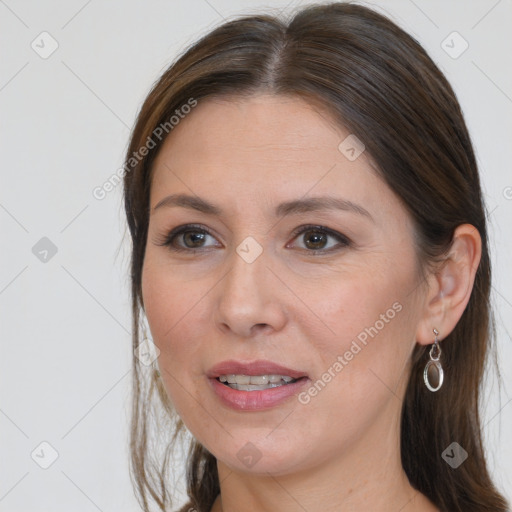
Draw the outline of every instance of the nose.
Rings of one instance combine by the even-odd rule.
[[[250,338],[258,334],[269,334],[282,329],[286,323],[285,288],[269,267],[270,262],[264,251],[255,261],[247,262],[234,250],[229,262],[230,269],[216,290],[215,322],[224,334],[230,333],[242,338]]]

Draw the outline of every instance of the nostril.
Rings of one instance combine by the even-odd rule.
[[[252,330],[257,331],[261,331],[265,332],[267,330],[272,330],[271,326],[269,324],[263,323],[257,323],[259,324],[255,324],[252,328]]]

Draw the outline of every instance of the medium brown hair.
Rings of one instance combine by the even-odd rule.
[[[363,141],[379,173],[407,209],[415,226],[417,253],[424,269],[445,255],[456,227],[467,222],[478,228],[482,241],[482,254],[468,306],[452,333],[443,340],[443,366],[448,378],[440,391],[431,394],[423,383],[422,374],[427,358],[426,347],[415,345],[401,417],[401,462],[412,486],[428,497],[440,510],[454,512],[506,511],[507,503],[493,485],[486,466],[479,413],[479,396],[483,373],[494,332],[489,299],[491,279],[485,212],[474,152],[458,101],[449,83],[418,42],[385,17],[365,7],[343,3],[307,7],[296,14],[289,22],[267,15],[248,16],[224,23],[194,44],[156,82],[139,112],[127,153],[127,161],[153,136],[155,130],[191,99],[200,102],[207,97],[229,97],[259,93],[295,96],[324,107],[344,127]],[[133,358],[133,402],[131,432],[131,475],[141,507],[148,512],[150,496],[163,512],[172,504],[169,468],[173,448],[185,430],[173,410],[160,378],[147,371]],[[124,202],[132,243],[131,270],[134,351],[139,343],[142,301],[141,278],[149,220],[149,199],[152,165],[165,137],[124,176]],[[187,489],[190,502],[182,510],[192,507],[199,512],[208,512],[220,490],[215,457],[191,438],[187,464]],[[466,461],[455,470],[442,459],[441,454],[455,440],[469,453]],[[151,426],[156,426],[165,449],[159,451],[152,442]]]

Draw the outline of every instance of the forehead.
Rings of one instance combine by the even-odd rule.
[[[375,171],[369,157],[363,152],[357,159],[349,159],[340,148],[351,134],[322,109],[297,97],[273,95],[257,95],[243,98],[210,98],[199,101],[197,106],[175,126],[165,141],[154,164],[150,203],[154,206],[165,194],[184,192],[205,196],[218,202],[239,202],[240,208],[255,201],[262,205],[283,200],[295,199],[307,195],[339,193],[349,200],[355,200],[377,207],[379,202],[388,208],[393,204],[393,194]]]
[[[311,151],[315,149],[336,150],[337,144],[345,130],[328,117],[325,112],[297,97],[277,95],[262,95],[246,97],[220,98],[210,98],[199,101],[197,107],[174,128],[164,144],[164,148],[175,150],[185,142],[188,149],[194,147],[196,152],[186,158],[198,158],[206,152],[210,158],[220,144],[224,148],[229,148],[231,153],[225,157],[235,158],[242,151],[260,152],[261,156],[266,156],[270,150],[277,156],[291,150],[300,151]]]
[[[349,134],[346,130],[336,124],[325,113],[296,97],[269,95],[256,95],[246,98],[210,98],[199,101],[197,106],[175,126],[161,148],[155,163],[155,172],[162,166],[191,170],[201,168],[210,168],[224,165],[228,168],[236,167],[241,174],[245,169],[254,170],[268,165],[277,166],[282,165],[282,175],[288,167],[285,163],[304,162],[301,167],[321,165],[327,162],[335,163],[339,156],[338,144]]]

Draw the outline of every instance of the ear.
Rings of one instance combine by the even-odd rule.
[[[451,246],[446,257],[427,278],[428,286],[427,296],[424,305],[424,313],[417,329],[416,339],[419,344],[426,345],[433,343],[434,339],[433,328],[438,330],[440,340],[447,337],[453,330],[464,312],[470,298],[476,273],[481,257],[481,238],[479,232],[473,225],[464,224],[457,227],[454,233]]]

